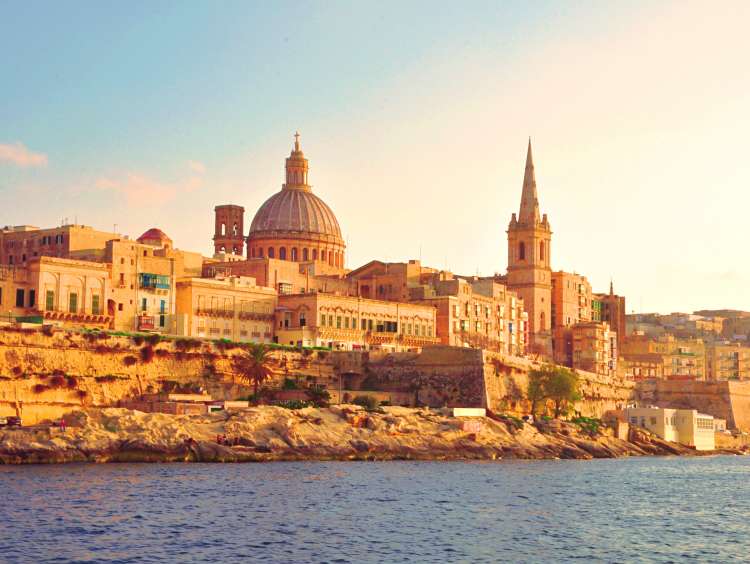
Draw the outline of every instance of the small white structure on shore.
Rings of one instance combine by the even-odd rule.
[[[472,408],[466,407],[460,408],[455,406],[452,410],[452,417],[486,417],[486,408]]]
[[[688,409],[673,409],[650,406],[651,407],[630,407],[624,410],[624,414],[628,423],[645,429],[668,441],[676,442],[700,450],[715,450],[714,421],[713,416],[700,413],[696,410]]]

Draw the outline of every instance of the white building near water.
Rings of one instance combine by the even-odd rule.
[[[693,447],[697,450],[715,450],[714,423],[714,417],[689,409],[675,409],[652,407],[633,407],[625,409],[624,414],[629,424],[643,428],[666,440]]]

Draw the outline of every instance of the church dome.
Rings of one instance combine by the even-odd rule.
[[[289,189],[285,188],[272,196],[260,207],[253,220],[250,227],[250,236],[279,234],[288,235],[292,232],[328,236],[342,241],[341,231],[337,220],[333,212],[325,202],[310,191],[299,189]]]
[[[299,134],[295,134],[294,148],[286,161],[286,180],[281,190],[264,202],[255,215],[252,221],[247,239],[249,258],[275,258],[300,262],[312,262],[319,265],[320,271],[330,271],[330,266],[337,272],[345,268],[345,245],[337,219],[329,206],[313,193],[308,181],[309,162],[299,147]]]

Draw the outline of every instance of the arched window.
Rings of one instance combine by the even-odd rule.
[[[336,267],[339,267],[340,265],[340,253],[336,252],[334,256],[334,262]]]
[[[334,253],[331,251],[329,251],[328,254],[328,259],[329,265],[333,266],[334,262]]]
[[[317,249],[313,249],[312,254],[312,260],[314,260],[314,261],[318,259],[318,251]]]
[[[263,248],[261,247],[259,247],[257,251],[257,256],[261,258],[264,256],[263,252]]]
[[[275,250],[273,247],[269,247],[268,250],[268,257],[271,258],[275,258]]]
[[[250,256],[254,258],[255,256],[255,252],[256,254],[255,248],[251,248],[250,252]]]
[[[546,325],[545,312],[541,312],[540,317],[540,331],[545,331]]]
[[[279,259],[284,260],[286,260],[287,256],[286,249],[285,247],[280,247],[279,252]]]
[[[238,227],[237,223],[234,223],[233,230],[233,235],[236,236],[238,235]]]
[[[326,252],[325,250],[321,250],[321,261],[325,262],[326,260]]]
[[[290,255],[290,260],[297,262],[298,260],[298,251],[296,247],[295,248],[291,248]]]
[[[305,263],[306,262],[309,260],[309,252],[307,248],[304,248],[302,252],[302,259]]]
[[[545,259],[545,256],[544,241],[541,241],[540,244],[539,248],[540,256],[540,261],[542,261],[542,263]]]
[[[221,225],[221,234],[222,236],[226,235],[226,225],[227,224],[223,223]]]
[[[525,260],[526,256],[525,242],[520,242],[519,245],[519,260]]]

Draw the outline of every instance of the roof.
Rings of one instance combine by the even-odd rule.
[[[140,236],[136,241],[149,240],[161,240],[172,241],[163,231],[159,229],[154,227],[149,229]]]

